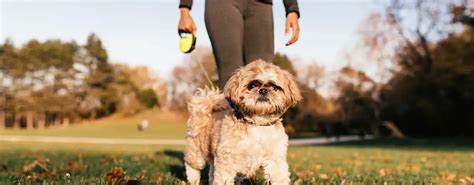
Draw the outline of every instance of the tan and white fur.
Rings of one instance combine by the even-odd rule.
[[[261,60],[257,60],[236,71],[226,84],[223,93],[211,89],[199,90],[191,99],[188,105],[190,115],[186,135],[185,164],[187,179],[192,184],[199,184],[200,178],[200,172],[206,164],[210,164],[209,177],[209,184],[234,184],[234,178],[237,173],[252,176],[259,168],[263,168],[266,180],[273,185],[290,184],[290,175],[286,158],[288,139],[280,118],[288,108],[294,106],[301,98],[300,92],[293,76],[289,73],[274,65]]]

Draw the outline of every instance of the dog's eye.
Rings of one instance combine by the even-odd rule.
[[[272,86],[275,91],[280,91],[284,90],[280,87],[275,85],[273,86]]]
[[[268,83],[264,86],[267,86],[273,88],[274,91],[282,91],[283,89],[282,88],[278,86],[273,83],[269,82],[271,83]]]
[[[259,80],[255,80],[251,82],[250,82],[247,87],[249,90],[253,89],[253,88],[261,86],[261,82],[257,81]]]

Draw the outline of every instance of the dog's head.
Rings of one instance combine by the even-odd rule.
[[[293,76],[288,72],[279,68],[279,67],[261,60],[257,60],[236,71],[231,77],[224,88],[224,94],[226,98],[231,104],[233,108],[238,110],[244,116],[253,117],[257,116],[269,120],[280,117],[290,107],[294,106],[301,98],[301,94]]]

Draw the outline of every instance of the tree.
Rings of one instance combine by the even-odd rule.
[[[141,108],[142,106],[135,96],[139,91],[146,90],[139,87],[131,79],[129,69],[109,64],[106,50],[97,36],[91,33],[85,46],[79,46],[73,41],[68,42],[52,39],[42,42],[33,39],[17,49],[8,39],[0,47],[1,86],[0,103],[0,127],[10,126],[31,128],[35,127],[42,128],[49,126],[66,126],[77,117],[92,118],[109,115],[124,105],[124,99],[128,97],[134,97]],[[144,93],[149,97],[149,93]]]
[[[368,133],[373,133],[376,137],[380,136],[378,129],[379,125],[377,114],[377,103],[372,97],[377,86],[375,82],[363,72],[356,70],[349,66],[341,68],[339,77],[336,83],[336,85],[340,93],[336,100],[341,110],[340,111],[341,122],[345,127],[357,130],[359,134]]]
[[[393,121],[404,133],[414,136],[474,136],[474,121],[472,117],[473,101],[471,94],[474,90],[470,84],[474,83],[472,78],[473,72],[473,34],[472,27],[466,26],[459,32],[450,29],[457,21],[459,16],[468,16],[464,12],[460,13],[456,10],[457,5],[417,0],[410,6],[406,6],[412,2],[395,1],[388,7],[385,15],[403,41],[395,48],[392,60],[400,70],[393,71],[393,78],[383,87],[380,95],[381,105],[381,119]],[[416,25],[403,24],[403,16],[407,13],[400,13],[412,9],[417,17]],[[443,18],[452,19],[454,23],[448,22],[442,22]],[[443,11],[443,7],[448,10],[455,6],[454,11]],[[469,26],[469,21],[458,21]]]
[[[147,100],[147,107],[151,108],[164,106],[166,99],[167,91],[166,82],[155,75],[145,66],[139,66],[137,67],[129,68],[128,71],[130,74],[131,81],[142,91],[139,93],[145,93],[147,98],[152,101],[154,105],[150,105],[151,102]],[[149,92],[143,92],[148,90]],[[139,95],[140,98],[143,95]],[[150,93],[153,91],[153,94]]]
[[[316,63],[313,63],[306,66],[298,72],[298,78],[301,82],[302,83],[307,85],[307,86],[315,91],[318,90],[319,86],[320,86],[321,80],[325,75],[324,66],[322,66]]]
[[[170,82],[170,100],[167,106],[172,110],[182,112],[186,112],[186,103],[190,96],[196,92],[197,88],[203,88],[211,86],[215,86],[217,79],[217,73],[214,58],[210,49],[210,48],[201,47],[197,47],[195,51],[186,57],[183,65],[175,67],[172,72],[172,76]]]
[[[318,76],[321,75],[321,69],[315,65],[310,65],[314,67],[308,67],[311,70],[305,71],[305,76],[302,78],[298,78],[298,74],[295,69],[291,60],[287,55],[280,53],[276,53],[274,60],[274,64],[287,71],[294,75],[296,79],[304,79],[303,83],[299,82],[298,83],[300,89],[302,94],[303,100],[297,104],[295,108],[290,108],[283,117],[284,122],[288,132],[315,131],[319,129],[318,120],[314,119],[326,111],[326,102],[324,98],[316,91],[314,85],[318,83]]]

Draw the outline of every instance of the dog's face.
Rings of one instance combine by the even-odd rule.
[[[224,95],[231,103],[234,108],[238,109],[245,116],[251,116],[270,117],[281,116],[290,107],[295,105],[301,98],[300,92],[293,76],[288,72],[279,68],[279,67],[261,60],[257,60],[236,71],[231,77],[224,88]]]

